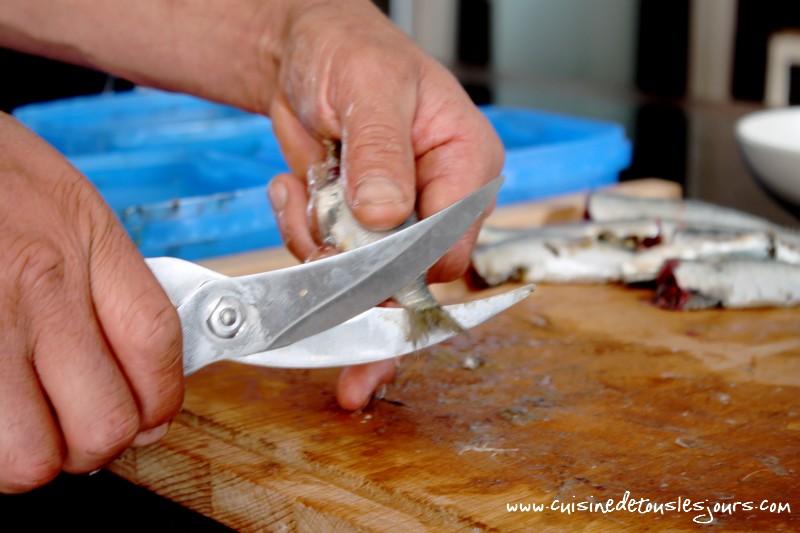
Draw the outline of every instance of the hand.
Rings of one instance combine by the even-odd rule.
[[[503,146],[489,123],[448,71],[421,51],[367,1],[328,2],[303,12],[291,26],[269,112],[273,127],[293,173],[275,177],[268,190],[285,243],[301,261],[313,256],[319,245],[309,230],[306,212],[308,197],[305,175],[309,166],[324,159],[323,139],[341,139],[343,143],[343,171],[346,176],[351,209],[364,225],[373,229],[389,229],[402,223],[415,208],[423,218],[443,209],[499,175],[503,160]],[[377,388],[392,379],[397,365],[392,361],[346,369],[340,377],[337,400],[348,410],[363,407]],[[430,281],[447,281],[464,273],[478,229],[476,224],[429,273]]]
[[[46,483],[62,470],[73,473],[89,472],[109,463],[130,444],[146,444],[161,437],[182,403],[183,389],[180,328],[177,313],[122,228],[91,185],[54,150],[6,115],[0,113],[0,180],[4,187],[0,199],[0,301],[3,305],[0,322],[0,492],[22,492]]]
[[[184,92],[269,115],[293,174],[276,177],[269,191],[286,244],[298,258],[306,259],[316,247],[306,220],[307,189],[303,178],[308,167],[324,157],[323,139],[343,140],[343,168],[347,175],[351,206],[357,217],[369,228],[386,229],[402,223],[415,208],[424,219],[499,175],[503,159],[503,148],[489,123],[475,107],[450,73],[423,53],[368,0],[237,0],[209,0],[190,2],[98,2],[94,0],[72,0],[67,6],[43,0],[10,0],[0,9],[0,44],[100,69],[143,85]],[[173,318],[154,301],[163,297],[154,283],[118,229],[106,231],[109,251],[98,252],[86,242],[55,241],[59,247],[82,245],[83,260],[120,261],[122,275],[106,267],[105,277],[133,280],[124,291],[141,282],[144,291],[132,291],[131,299],[140,294],[143,317],[159,316],[164,323],[158,331],[165,338]],[[385,363],[345,370],[340,378],[338,397],[342,407],[353,409],[363,406],[379,385],[392,377],[395,366]],[[477,232],[477,225],[428,273],[432,282],[453,279],[465,271]],[[30,198],[28,209],[42,209],[59,224],[58,230],[89,231],[61,220],[45,198]],[[62,171],[54,175],[71,177],[63,190],[84,190],[76,175]],[[118,340],[111,347],[124,370],[129,356]],[[108,218],[92,199],[92,213],[108,228]],[[138,407],[148,428],[152,419],[168,419]],[[91,292],[87,279],[69,271],[87,294]],[[147,392],[132,381],[138,399]],[[147,344],[149,357],[159,352]]]

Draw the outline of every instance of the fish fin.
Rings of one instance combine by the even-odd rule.
[[[410,325],[409,338],[416,348],[423,345],[432,332],[444,330],[456,334],[469,334],[443,307],[436,305],[413,309],[407,309],[409,316]]]

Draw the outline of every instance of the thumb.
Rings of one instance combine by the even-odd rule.
[[[417,187],[415,158],[411,138],[410,112],[399,111],[395,103],[387,106],[386,102],[398,102],[394,97],[383,94],[380,103],[361,100],[351,106],[343,122],[342,157],[342,172],[346,180],[351,210],[362,225],[373,230],[386,230],[401,225],[414,211]]]

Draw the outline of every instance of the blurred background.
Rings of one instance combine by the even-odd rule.
[[[375,0],[376,4],[428,52],[454,71],[476,103],[522,106],[614,121],[622,124],[633,143],[633,162],[620,179],[655,176],[681,183],[687,195],[738,207],[746,197],[748,210],[782,223],[794,222],[753,183],[739,158],[730,156],[738,151],[731,131],[737,118],[764,105],[770,40],[777,32],[800,29],[800,2],[793,0],[591,0]],[[77,95],[130,89],[132,84],[97,72],[0,49],[0,70],[7,81],[0,92],[0,110],[9,111],[23,104]],[[800,104],[800,66],[788,68],[789,88],[783,104]]]
[[[522,106],[614,121],[622,124],[633,143],[633,162],[620,179],[655,176],[681,183],[687,195],[738,207],[745,196],[749,210],[783,223],[795,220],[784,215],[753,182],[739,159],[729,157],[738,151],[731,131],[737,117],[764,105],[770,38],[778,32],[800,29],[800,1],[711,0],[375,0],[376,4],[428,52],[454,71],[476,103]],[[7,81],[0,93],[0,110],[9,111],[23,104],[76,95],[130,89],[132,84],[97,72],[0,49],[0,70]],[[784,104],[800,103],[800,66],[789,68],[790,87]]]

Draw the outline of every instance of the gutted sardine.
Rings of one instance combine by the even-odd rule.
[[[587,205],[587,221],[521,229],[484,229],[473,255],[473,267],[477,275],[492,286],[508,280],[534,282],[598,282],[657,283],[657,304],[670,309],[692,309],[714,307],[797,306],[800,265],[800,233],[747,213],[695,200],[665,200],[634,198],[602,192],[590,195]]]
[[[676,260],[667,262],[658,276],[655,297],[656,304],[667,309],[684,310],[694,310],[718,307],[731,308],[788,307],[800,305],[800,266],[774,261],[763,261],[751,259],[736,259],[724,261],[684,261]]]
[[[679,222],[690,226],[721,227],[749,230],[775,230],[781,227],[763,218],[730,208],[694,199],[674,200],[646,198],[636,198],[605,191],[598,191],[591,194],[588,199],[586,209],[587,218],[594,221],[605,221],[651,217]]]

